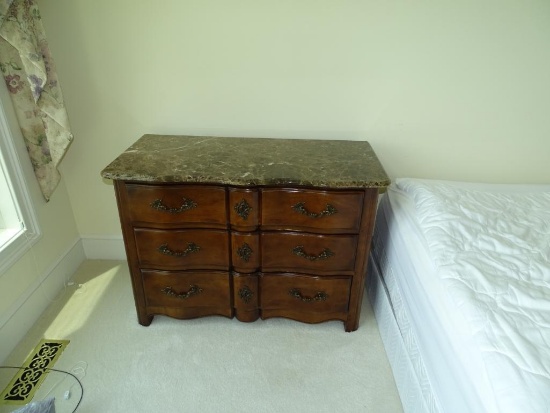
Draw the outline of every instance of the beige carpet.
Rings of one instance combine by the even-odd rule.
[[[66,339],[71,342],[56,364],[56,368],[75,372],[81,380],[84,390],[83,399],[77,411],[93,413],[127,412],[254,413],[363,412],[400,413],[402,408],[370,305],[364,300],[360,326],[356,332],[345,334],[342,322],[333,322],[311,325],[283,319],[262,320],[249,324],[221,317],[212,317],[183,321],[157,316],[149,327],[142,327],[137,322],[126,262],[108,261],[86,261],[74,276],[75,284],[67,287],[6,362],[12,364],[21,363],[41,338]],[[71,387],[71,401],[57,400],[59,411],[70,411],[69,404],[75,405],[79,392],[74,380],[50,381],[49,386],[55,387],[55,394],[64,394],[65,388]]]

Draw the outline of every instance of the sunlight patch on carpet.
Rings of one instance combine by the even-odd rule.
[[[36,391],[46,377],[49,369],[51,369],[65,348],[69,344],[69,340],[56,340],[42,339],[14,377],[1,394],[0,399],[0,404],[25,404],[31,401]]]

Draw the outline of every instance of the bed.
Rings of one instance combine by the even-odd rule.
[[[378,210],[369,266],[368,291],[405,412],[469,413],[474,412],[550,412],[550,185],[496,185],[410,179],[397,179],[382,197]]]

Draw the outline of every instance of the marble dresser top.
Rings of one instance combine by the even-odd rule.
[[[364,188],[371,187],[386,188],[391,182],[369,143],[364,141],[245,138],[202,137],[192,136],[144,135],[103,170],[100,174],[105,178],[115,180],[147,182],[201,183],[224,184],[240,186],[259,185],[284,185],[341,188]]]

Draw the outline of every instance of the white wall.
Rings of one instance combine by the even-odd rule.
[[[154,1],[106,0],[40,0],[39,5],[64,92],[75,141],[62,166],[80,234],[89,238],[121,235],[112,186],[100,179],[100,170],[144,133],[351,139],[370,140],[391,177],[403,176],[495,182],[550,182],[550,2],[543,0],[382,1],[366,0],[172,0]]]
[[[77,230],[68,194],[64,182],[61,183],[49,202],[45,202],[33,173],[32,168],[5,84],[1,82],[0,87],[0,99],[6,113],[17,151],[30,192],[30,196],[34,206],[42,236],[23,256],[4,272],[0,274],[0,364],[9,354],[56,296],[63,287],[65,281],[69,279],[84,259],[84,253]]]

